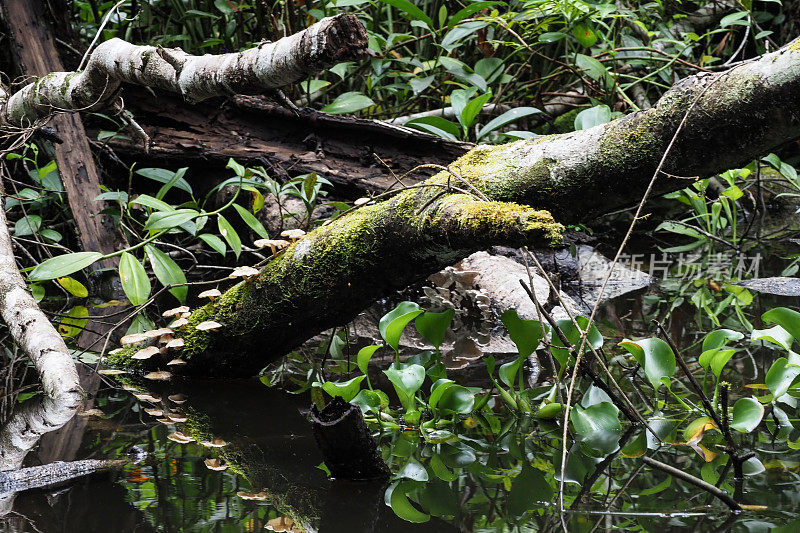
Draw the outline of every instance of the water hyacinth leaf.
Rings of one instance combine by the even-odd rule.
[[[716,377],[719,378],[722,370],[735,352],[735,350],[718,348],[713,348],[703,352],[700,356],[698,361],[701,366],[706,369],[711,369]]]
[[[32,270],[28,276],[29,281],[44,281],[66,276],[78,271],[90,265],[101,258],[103,254],[96,252],[76,252],[51,258],[39,264]]]
[[[251,213],[248,210],[237,204],[234,204],[234,207],[244,222],[259,236],[265,239],[269,239],[269,235],[268,233],[260,221]]]
[[[431,394],[428,400],[428,406],[432,409],[436,408],[439,400],[447,389],[455,384],[453,380],[442,378],[434,382],[431,388]]]
[[[178,299],[180,303],[184,303],[188,294],[188,287],[184,285],[187,281],[184,273],[174,260],[161,250],[149,244],[144,247],[154,273],[159,282],[166,287],[172,285],[183,285],[170,288],[169,292]]]
[[[449,485],[440,481],[434,481],[427,484],[419,493],[420,503],[426,511],[435,516],[454,516],[459,513],[460,495],[457,491],[452,489]]]
[[[515,309],[509,309],[502,314],[501,319],[504,325],[508,331],[511,339],[516,345],[518,352],[521,357],[526,358],[532,354],[538,346],[546,330],[539,321],[521,319]]]
[[[553,489],[546,480],[542,471],[531,466],[527,461],[523,461],[521,472],[513,479],[510,491],[508,497],[507,510],[510,515],[516,517],[522,516],[526,512],[535,508],[534,505],[537,501],[549,502],[553,495]]]
[[[322,389],[332,397],[341,396],[347,403],[354,399],[359,392],[361,383],[366,376],[361,375],[344,382],[333,382],[329,381],[322,384]]]
[[[412,410],[415,405],[415,395],[423,383],[426,375],[424,366],[413,364],[394,364],[388,369],[383,372],[389,379],[393,385],[404,408],[408,411]]]
[[[764,406],[759,402],[752,398],[741,398],[734,403],[733,411],[733,415],[730,427],[744,433],[748,433],[752,431],[758,426],[762,419],[764,414]]]
[[[647,449],[647,440],[645,432],[640,432],[637,436],[621,449],[620,453],[625,457],[634,458],[643,456]]]
[[[122,288],[132,305],[142,305],[148,300],[151,290],[151,286],[149,278],[144,268],[138,260],[131,254],[127,252],[122,253],[118,269]]]
[[[686,443],[690,443],[697,442],[702,439],[704,432],[713,429],[718,431],[718,428],[714,421],[708,416],[704,416],[692,421],[686,428],[683,433],[683,438]]]
[[[784,395],[800,373],[800,366],[790,364],[788,359],[783,357],[778,359],[772,364],[765,377],[765,383],[776,399]]]
[[[383,316],[379,323],[379,331],[382,337],[386,342],[390,346],[397,352],[399,349],[399,342],[403,331],[409,322],[424,312],[419,305],[413,302],[406,301],[398,304],[396,308]]]
[[[581,333],[572,321],[568,319],[564,319],[556,321],[557,326],[565,335],[570,344],[577,350],[581,343]],[[562,367],[565,365],[570,353],[558,335],[554,333],[552,336],[550,351],[556,360],[560,363]],[[585,346],[584,353],[589,350],[589,344],[596,349],[602,348],[603,343],[603,338],[596,326],[592,323],[587,336],[587,342]],[[588,318],[581,316],[576,316],[575,320],[582,331],[588,326]]]
[[[453,309],[449,309],[441,313],[426,312],[416,318],[415,322],[415,326],[418,332],[434,346],[438,350],[444,339],[447,330],[455,313]]]
[[[724,346],[730,341],[735,342],[744,338],[744,335],[740,332],[728,329],[718,329],[713,331],[712,331],[705,336],[702,346],[702,351],[706,351]]]
[[[359,407],[364,414],[371,412],[379,412],[381,405],[381,398],[376,392],[364,389],[366,390],[360,390],[358,394],[349,402]]]
[[[78,298],[83,298],[88,297],[88,290],[83,284],[76,280],[70,277],[61,277],[56,280],[59,285],[72,295]]]
[[[619,418],[619,411],[612,403],[603,402],[586,408],[576,405],[570,416],[570,420],[581,444],[581,449],[590,456],[597,457],[604,457],[618,449],[622,428]]]
[[[88,321],[89,312],[85,306],[80,305],[72,307],[65,316],[61,318],[58,330],[62,337],[68,338],[76,336],[82,332]]]
[[[428,481],[429,477],[426,468],[419,462],[413,459],[409,459],[407,463],[400,470],[397,475],[399,477],[419,481]]]
[[[474,406],[475,400],[474,394],[466,387],[459,385],[452,385],[446,389],[439,400],[437,405],[438,409],[446,413],[465,414],[469,414],[472,410]]]
[[[227,220],[220,213],[218,216],[218,230],[233,251],[237,259],[241,252],[241,240],[238,234]]]
[[[429,464],[434,474],[440,479],[446,482],[451,482],[457,479],[458,475],[448,469],[438,454],[434,454],[431,458]]]
[[[357,366],[358,366],[362,373],[366,374],[367,372],[369,362],[374,354],[381,346],[375,345],[370,345],[360,349],[356,357]]]
[[[742,465],[743,474],[748,476],[757,475],[762,473],[766,471],[766,468],[763,464],[759,459],[755,457],[751,457],[745,461]],[[776,531],[774,528],[772,531]]]
[[[407,493],[415,490],[418,486],[417,482],[411,481],[403,481],[395,485],[391,485],[387,490],[387,495],[390,506],[397,516],[407,521],[414,523],[422,523],[426,522],[430,519],[430,515],[424,513],[415,508],[408,499]]]
[[[501,366],[498,372],[499,377],[502,382],[513,389],[516,376],[522,364],[523,359],[521,357],[502,365]]]
[[[215,235],[211,234],[202,234],[198,236],[198,237],[211,247],[211,248],[219,253],[224,256],[227,248],[223,240]]]
[[[366,108],[375,105],[374,100],[359,92],[351,92],[342,93],[331,103],[323,107],[321,111],[331,114],[349,114]]]
[[[774,327],[762,330],[754,329],[751,333],[751,341],[767,341],[777,345],[787,350],[791,348],[794,338],[782,326],[776,325]]]
[[[631,353],[644,370],[646,377],[656,390],[662,385],[662,378],[671,379],[676,369],[676,358],[674,353],[670,347],[665,341],[655,338],[650,338],[634,341],[625,339],[619,345],[623,347]]]
[[[779,325],[795,338],[800,338],[800,314],[796,311],[783,307],[779,307],[766,312],[762,315],[762,319],[766,322],[774,323]]]

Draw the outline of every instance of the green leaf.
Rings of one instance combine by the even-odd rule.
[[[230,246],[236,257],[238,259],[241,252],[241,241],[238,234],[231,225],[224,217],[223,215],[219,214],[218,217],[218,228],[220,233]]]
[[[379,331],[383,339],[397,352],[399,348],[399,342],[403,332],[408,323],[424,312],[415,302],[406,301],[398,304],[396,308],[383,316],[380,320],[379,325]]]
[[[395,363],[388,369],[383,371],[392,383],[399,398],[406,411],[414,410],[415,405],[415,395],[423,383],[426,375],[424,366],[412,364]]]
[[[102,257],[103,254],[96,252],[76,252],[51,258],[39,264],[32,270],[28,276],[28,281],[44,281],[66,276],[87,267]]]
[[[735,352],[735,350],[718,348],[714,348],[704,351],[699,358],[699,364],[706,369],[711,368],[715,376],[719,378],[724,367]]]
[[[155,209],[158,211],[170,212],[176,210],[171,206],[161,200],[157,199],[145,194],[143,194],[138,196],[134,199],[129,202],[129,206],[137,204]]]
[[[593,46],[597,42],[598,38],[597,34],[588,26],[584,24],[577,24],[572,28],[572,33],[576,40],[582,45],[587,48]]]
[[[15,223],[14,234],[16,236],[23,236],[32,235],[40,230],[42,223],[42,218],[37,215],[28,215],[25,217],[21,218]]]
[[[219,253],[224,256],[226,252],[226,245],[220,238],[215,235],[211,234],[202,234],[197,236],[213,249]]]
[[[522,363],[524,359],[521,356],[512,361],[504,364],[499,368],[498,375],[501,381],[513,390],[516,376],[521,367]]]
[[[492,96],[491,92],[487,92],[469,101],[457,118],[464,128],[467,129],[471,126],[477,116],[488,101]]]
[[[612,404],[608,402],[602,402],[584,409],[581,405],[576,405],[574,409],[570,414],[570,420],[581,444],[581,449],[590,456],[597,457],[604,457],[617,450],[622,429],[618,416],[619,410]]]
[[[29,287],[32,296],[35,302],[39,303],[44,298],[45,294],[45,289],[42,285],[36,284],[31,284]]]
[[[448,469],[438,454],[434,454],[431,458],[429,464],[435,475],[440,479],[446,482],[455,481],[458,477],[458,475]]]
[[[800,367],[789,363],[788,359],[783,357],[776,360],[771,366],[765,377],[765,383],[775,398],[779,398],[785,394],[797,376],[800,375]]]
[[[201,215],[198,211],[191,209],[179,209],[172,211],[161,211],[153,212],[148,219],[144,227],[145,230],[157,231],[171,229],[179,226]]]
[[[411,481],[403,481],[395,485],[391,485],[387,490],[386,496],[389,502],[390,506],[397,516],[409,522],[416,523],[422,523],[426,522],[430,519],[430,515],[423,513],[415,508],[410,502],[407,496],[407,493],[417,488],[417,482]]]
[[[607,81],[609,77],[608,72],[601,62],[592,57],[581,54],[576,54],[576,65],[592,79],[598,81],[603,80]]]
[[[429,477],[427,471],[423,465],[414,459],[409,459],[407,463],[401,468],[397,475],[398,477],[418,481],[428,481]]]
[[[365,378],[364,374],[360,376],[357,376],[345,382],[335,382],[329,381],[322,384],[322,389],[332,397],[341,396],[346,402],[350,402],[359,392],[361,383]]]
[[[331,103],[321,109],[321,111],[331,114],[346,114],[353,113],[362,109],[375,105],[373,100],[359,92],[347,92],[340,95]]]
[[[188,287],[184,285],[187,280],[181,268],[166,253],[149,244],[145,246],[145,251],[148,256],[154,273],[159,282],[164,286],[175,285],[182,285],[184,286],[170,287],[169,292],[178,299],[180,303],[184,303],[188,294]]]
[[[269,239],[269,234],[260,221],[251,213],[248,210],[237,204],[234,204],[234,207],[242,219],[256,234],[265,239]]]
[[[728,329],[719,329],[711,332],[706,335],[703,341],[702,347],[702,351],[705,351],[716,348],[720,348],[725,345],[726,345],[729,340],[735,342],[743,339],[744,335],[740,332]]]
[[[674,353],[667,343],[661,339],[653,338],[634,341],[627,339],[618,344],[629,351],[643,368],[646,376],[656,390],[662,385],[662,378],[671,379],[676,369],[676,358]]]
[[[759,402],[753,398],[741,398],[734,404],[732,421],[730,427],[744,433],[748,433],[752,431],[758,426],[762,419],[764,414],[764,406]]]
[[[639,496],[645,496],[657,494],[665,490],[671,486],[672,478],[670,475],[665,480],[651,487],[647,488],[643,490],[638,493]]]
[[[561,40],[568,36],[566,33],[560,32],[548,32],[541,34],[538,38],[538,42],[549,43],[556,42]]]
[[[357,364],[362,373],[366,374],[368,369],[369,362],[374,354],[381,346],[375,345],[367,346],[360,349],[358,353],[356,358]]]
[[[766,312],[762,315],[762,319],[766,322],[774,323],[780,325],[796,339],[800,339],[800,314],[796,311],[783,307],[779,307]]]
[[[771,328],[762,330],[754,329],[751,333],[751,341],[765,340],[782,347],[787,350],[791,349],[793,341],[792,335],[781,326],[778,325]]]
[[[523,358],[529,357],[536,349],[547,330],[539,321],[521,319],[515,309],[509,309],[502,314],[501,319],[504,325],[509,332],[510,338],[516,345],[519,355]]]
[[[473,393],[466,387],[459,385],[453,385],[446,388],[435,407],[444,413],[467,414],[471,413],[475,403],[475,398]]]
[[[454,315],[454,309],[449,309],[441,313],[427,312],[418,316],[415,321],[415,326],[418,332],[434,346],[438,350],[444,339],[445,335]]]
[[[144,268],[138,260],[134,256],[127,252],[123,252],[120,258],[119,269],[119,274],[122,287],[131,304],[136,305],[142,305],[147,301],[151,291],[151,286],[150,281]]]
[[[396,8],[405,13],[410,20],[418,20],[423,22],[431,29],[435,28],[432,21],[419,7],[407,0],[380,0],[383,2]]]
[[[607,123],[611,121],[612,117],[611,109],[605,105],[598,105],[591,108],[582,110],[576,117],[574,121],[574,128],[577,130],[582,130],[591,128],[598,125]]]
[[[177,172],[159,168],[143,168],[135,171],[135,173],[146,178],[165,184],[169,183],[174,180],[173,187],[184,191],[190,194],[193,194],[192,188],[186,180],[182,177],[186,170],[185,168],[181,169]],[[178,179],[174,181],[176,174]]]
[[[381,398],[376,392],[366,389],[358,391],[358,394],[349,402],[358,406],[364,414],[371,412],[377,412],[380,410],[381,402]]]
[[[79,305],[70,309],[66,314],[66,316],[61,318],[58,330],[62,337],[69,338],[80,334],[87,323],[89,314],[88,310],[85,306]]]
[[[448,21],[448,26],[452,28],[461,21],[480,11],[493,5],[500,4],[507,5],[503,2],[493,1],[481,1],[471,3],[464,8],[455,13]]]
[[[507,510],[510,515],[514,517],[522,516],[526,512],[535,508],[534,504],[538,501],[549,502],[554,493],[553,489],[546,480],[542,471],[531,466],[527,461],[523,461],[521,472],[513,479],[511,489],[508,495]]]
[[[88,290],[83,284],[76,280],[70,277],[61,277],[56,280],[59,285],[60,285],[68,292],[72,295],[79,298],[84,298],[88,296]]]
[[[541,113],[541,111],[532,107],[518,107],[505,112],[487,123],[486,125],[482,127],[477,136],[477,140],[480,140],[488,134],[497,129],[525,117]]]
[[[572,346],[577,351],[581,344],[581,332],[570,319],[563,319],[555,322],[559,328],[565,335]],[[565,366],[570,354],[559,336],[554,332],[552,336],[550,351],[563,368]],[[589,351],[589,344],[596,349],[602,348],[603,343],[603,338],[596,326],[593,323],[588,332],[586,345],[583,352]],[[581,316],[576,316],[575,321],[581,329],[585,329],[589,323],[588,318]]]
[[[457,124],[441,117],[432,116],[434,117],[423,117],[410,120],[403,125],[433,134],[446,139],[455,141],[458,140],[461,134]]]
[[[175,172],[172,178],[161,187],[156,195],[156,199],[162,200],[173,186],[177,188],[177,182],[183,180],[184,182],[183,177],[188,169],[187,167],[184,167]],[[191,188],[189,191],[191,195]],[[188,186],[188,182],[186,185]]]

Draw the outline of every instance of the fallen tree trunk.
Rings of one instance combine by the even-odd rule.
[[[527,206],[552,210],[563,221],[583,220],[640,199],[683,120],[683,127],[670,150],[656,189],[662,191],[680,189],[688,183],[673,176],[708,176],[743,164],[800,135],[800,39],[781,50],[719,74],[701,74],[682,81],[665,94],[655,107],[591,129],[497,146],[479,146],[418,187],[408,189],[379,204],[364,206],[307,235],[266,266],[257,277],[234,286],[220,298],[193,312],[188,324],[175,331],[186,343],[180,354],[188,363],[180,372],[217,376],[253,374],[315,333],[346,322],[375,299],[403,287],[490,244],[540,244],[559,240],[562,228],[548,213]],[[111,357],[111,363],[134,367],[132,347]],[[200,331],[194,327],[209,319],[222,325],[219,329]]]

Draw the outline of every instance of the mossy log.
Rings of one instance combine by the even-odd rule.
[[[677,83],[654,107],[587,130],[495,146],[478,146],[418,187],[407,189],[380,203],[363,206],[308,234],[263,268],[259,275],[228,290],[222,297],[193,312],[186,325],[175,332],[186,341],[179,355],[189,363],[177,370],[181,373],[212,376],[251,375],[312,336],[330,327],[344,324],[374,300],[425,277],[479,249],[494,245],[537,245],[558,243],[563,228],[549,213],[555,213],[559,222],[586,221],[597,215],[639,201],[684,117],[685,122],[669,153],[655,189],[662,192],[684,188],[690,181],[678,177],[700,178],[743,165],[800,135],[800,39],[783,49],[721,73],[697,75]],[[133,367],[130,348],[110,358],[112,364]],[[197,331],[194,326],[210,319],[223,325],[216,331]]]

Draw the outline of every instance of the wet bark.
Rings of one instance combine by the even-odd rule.
[[[186,341],[179,355],[188,362],[179,372],[213,376],[253,374],[316,333],[347,322],[372,301],[427,276],[477,250],[494,244],[533,245],[558,241],[562,228],[545,209],[557,214],[559,222],[586,220],[619,207],[636,203],[648,185],[681,122],[686,121],[670,152],[655,187],[657,193],[684,188],[691,179],[738,167],[800,135],[800,40],[782,50],[722,73],[697,75],[677,83],[653,108],[586,130],[492,147],[480,145],[419,187],[407,189],[384,202],[359,208],[308,234],[271,262],[256,277],[232,287],[222,297],[193,312],[188,324],[175,332]],[[132,366],[131,348],[113,356],[112,364]],[[223,326],[215,331],[198,331],[195,326],[211,319]],[[172,355],[161,360],[149,359],[148,365],[164,364]]]

